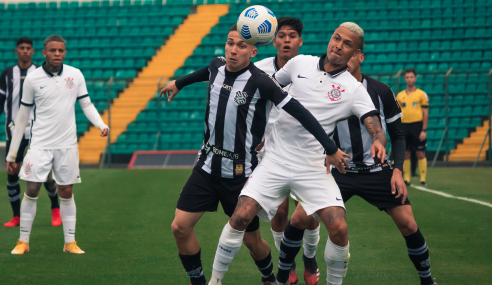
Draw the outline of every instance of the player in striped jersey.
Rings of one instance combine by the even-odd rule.
[[[283,68],[288,61],[298,55],[299,47],[303,45],[302,34],[303,24],[300,19],[289,17],[278,17],[278,31],[273,41],[273,43],[277,50],[277,55],[262,60],[255,63],[256,66],[271,76],[280,69]],[[315,258],[319,235],[320,226],[318,221],[313,220],[312,224],[308,227],[304,233],[304,249],[303,260],[305,269],[304,272],[304,279],[307,285],[315,285],[319,280],[319,269]],[[271,221],[271,229],[277,249],[280,251],[280,246],[284,231],[288,224],[289,198],[287,198],[279,207],[275,216]],[[280,112],[276,108],[272,108],[265,133],[265,140],[267,140],[272,129],[274,123]],[[295,261],[289,273],[289,284],[296,284],[298,280]],[[263,142],[257,149],[259,150],[263,147]],[[288,91],[290,84],[283,89]]]
[[[197,163],[190,177],[184,186],[179,197],[174,221],[171,225],[179,251],[179,256],[193,285],[203,285],[207,282],[204,277],[200,257],[200,246],[193,230],[195,225],[205,212],[217,211],[219,201],[226,214],[231,217],[238,202],[238,197],[248,178],[258,163],[256,148],[263,140],[272,101],[278,109],[282,109],[295,118],[319,141],[328,154],[332,154],[333,159],[343,160],[336,146],[310,112],[281,88],[275,80],[252,64],[250,59],[256,55],[258,49],[245,43],[238,35],[236,24],[230,30],[225,47],[225,58],[216,58],[211,61],[210,65],[166,85],[161,91],[171,101],[183,87],[201,81],[209,81],[208,101],[205,117],[205,131],[203,143]],[[270,284],[275,281],[269,245],[260,237],[258,216],[246,227],[246,234],[241,239],[249,249],[258,269],[262,272],[262,284]],[[219,268],[221,272],[228,268]]]
[[[32,55],[34,54],[33,41],[27,37],[21,37],[16,42],[16,49],[14,50],[18,58],[18,64],[14,66],[8,67],[3,71],[0,77],[0,114],[5,111],[5,116],[6,149],[5,153],[8,154],[11,144],[13,123],[17,116],[21,103],[23,88],[24,78],[40,66],[32,63]],[[29,144],[30,132],[29,126],[25,132],[18,151],[16,159],[17,166],[7,170],[7,187],[9,198],[13,212],[13,218],[8,222],[3,225],[6,227],[14,227],[20,225],[20,212],[21,206],[20,197],[19,172],[24,156],[25,151]],[[44,184],[51,201],[52,226],[60,226],[62,222],[59,208],[57,187],[51,175],[49,175],[48,179]]]

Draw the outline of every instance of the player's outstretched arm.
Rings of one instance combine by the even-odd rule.
[[[17,155],[18,150],[26,128],[28,125],[29,116],[32,110],[32,106],[27,106],[21,103],[21,105],[14,124],[12,139],[9,152],[6,159],[7,163],[7,168],[12,171],[12,168],[16,166],[15,160]]]
[[[101,132],[101,137],[104,137],[108,135],[109,131],[109,127],[105,124],[100,116],[99,112],[97,110],[91,102],[89,96],[86,96],[78,100],[81,107],[85,115],[93,125],[97,127]]]
[[[372,115],[367,117],[362,121],[367,130],[373,140],[373,145],[371,148],[372,157],[378,157],[382,162],[387,154],[386,153],[385,147],[387,143],[387,139],[386,135],[382,130],[381,124],[377,115]]]
[[[173,99],[179,92],[183,87],[199,82],[208,81],[210,73],[209,71],[209,67],[204,67],[204,68],[182,77],[176,80],[167,83],[165,87],[160,91],[159,96],[163,95],[167,98],[170,103]]]

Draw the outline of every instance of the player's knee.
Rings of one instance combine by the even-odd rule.
[[[192,229],[181,224],[175,220],[174,220],[171,225],[171,227],[173,234],[175,237],[176,238],[183,238],[187,236],[191,233]]]
[[[425,152],[423,151],[417,151],[416,154],[417,158],[420,160],[425,158],[426,156],[425,157]]]
[[[234,214],[231,218],[229,222],[231,227],[234,229],[242,231],[244,231],[252,221],[252,218],[246,216],[242,214]]]
[[[25,192],[28,197],[32,197],[33,198],[38,196],[39,191],[41,184],[42,183],[35,183],[29,182],[31,183],[27,183],[26,190],[26,192]]]
[[[296,228],[301,229],[305,229],[311,224],[312,220],[315,220],[312,217],[308,216],[297,215],[293,215],[290,220],[290,224]]]
[[[403,236],[407,236],[412,234],[416,232],[418,228],[418,227],[414,219],[407,219],[402,221],[397,225],[400,231]]]
[[[346,222],[344,221],[338,220],[340,221],[337,221],[330,226],[329,231],[330,239],[335,240],[345,239],[348,235],[348,228]]]

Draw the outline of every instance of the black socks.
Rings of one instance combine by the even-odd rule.
[[[201,253],[201,249],[197,254],[193,255],[183,255],[179,254],[179,256],[184,267],[190,279],[192,285],[206,285],[206,279],[205,279],[202,267],[200,255]]]
[[[277,276],[277,280],[282,283],[286,283],[289,278],[289,272],[291,268],[296,256],[301,248],[303,242],[304,230],[298,229],[291,225],[290,220],[284,232],[283,238],[280,246],[278,271]]]
[[[417,270],[421,280],[421,285],[428,285],[433,284],[430,267],[430,259],[427,245],[424,238],[419,229],[414,233],[405,237],[408,253],[410,258],[414,265]]]
[[[10,203],[13,211],[13,215],[16,216],[20,217],[20,186],[18,180],[18,175],[14,175],[8,174],[7,187],[8,194]]]

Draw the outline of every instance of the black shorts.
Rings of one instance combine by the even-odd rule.
[[[26,148],[29,146],[29,140],[27,139],[22,139],[20,144],[15,162],[17,163],[21,163],[23,161],[25,153]],[[7,157],[10,147],[11,141],[9,140],[6,141],[5,157]]]
[[[393,170],[389,168],[383,168],[383,171],[372,172],[350,173],[343,174],[334,168],[332,171],[333,176],[340,189],[342,197],[345,203],[354,195],[359,196],[382,211],[386,209],[402,205],[401,198],[395,199],[398,192],[394,194],[391,193],[391,179],[393,174]],[[410,202],[407,198],[404,204],[410,206]]]
[[[406,148],[407,151],[425,151],[426,149],[426,140],[422,141],[420,141],[419,137],[421,132],[422,132],[423,127],[423,123],[421,122],[417,122],[413,123],[402,123],[402,130],[404,134],[405,138]]]
[[[226,215],[232,216],[238,202],[238,198],[242,189],[247,181],[249,177],[235,178],[230,179],[213,176],[196,166],[181,192],[177,204],[177,209],[187,212],[216,212],[218,208],[218,203],[220,202]],[[253,232],[259,229],[259,219],[257,215],[246,228],[246,232]]]

